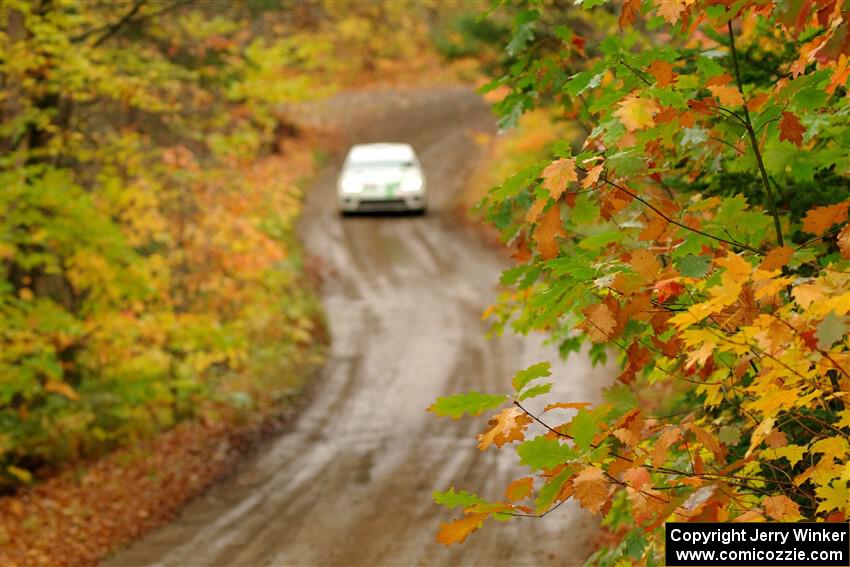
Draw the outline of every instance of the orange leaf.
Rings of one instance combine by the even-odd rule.
[[[623,5],[619,19],[619,27],[623,29],[629,26],[635,19],[640,10],[641,0],[626,0]]]
[[[655,0],[655,3],[658,14],[662,16],[669,24],[676,24],[685,8],[683,0]]]
[[[537,199],[532,205],[529,209],[526,215],[526,221],[530,223],[536,222],[540,215],[543,210],[548,202],[548,199]]]
[[[672,82],[673,76],[673,70],[672,65],[662,60],[657,60],[650,64],[648,71],[656,80],[659,87],[666,87]]]
[[[661,266],[656,258],[656,255],[645,249],[639,249],[632,253],[630,264],[633,270],[648,280],[653,281],[657,278],[661,270]]]
[[[663,465],[667,458],[667,453],[672,445],[681,439],[681,430],[677,427],[671,427],[667,429],[660,435],[653,448],[652,457],[652,464],[656,467]]]
[[[704,447],[712,452],[717,462],[721,464],[725,463],[726,457],[728,452],[724,446],[717,440],[715,436],[708,431],[692,423],[688,423],[687,428],[695,435],[697,439]]]
[[[763,503],[764,509],[767,514],[774,519],[780,521],[796,521],[802,518],[797,504],[792,500],[786,496],[782,495],[767,497]]]
[[[565,235],[560,214],[560,208],[556,203],[542,216],[534,233],[534,238],[537,244],[537,247],[542,257],[547,260],[556,257],[558,253],[557,237]]]
[[[576,496],[583,507],[593,512],[599,512],[608,499],[610,483],[601,469],[593,466],[589,466],[582,470],[574,479],[573,484]]]
[[[850,206],[850,200],[840,203],[832,205],[819,207],[809,210],[803,220],[803,230],[814,235],[819,236],[828,230],[834,224],[843,222],[847,220],[847,211]]]
[[[842,258],[846,259],[850,259],[850,223],[844,227],[844,229],[838,234],[837,241]]]
[[[569,182],[578,180],[574,159],[561,158],[547,166],[543,171],[541,176],[544,178],[543,187],[549,190],[551,197],[557,201],[559,197],[563,194]]]
[[[708,87],[708,88],[721,103],[721,104],[729,106],[740,106],[744,104],[744,100],[741,94],[736,87],[728,85],[713,85]]]
[[[653,288],[658,292],[658,301],[662,303],[668,299],[679,295],[685,291],[685,287],[675,278],[658,281]]]
[[[543,411],[544,413],[553,409],[582,409],[586,407],[592,405],[588,402],[559,402],[546,405]]]
[[[747,107],[749,111],[753,112],[758,110],[769,100],[770,96],[768,93],[760,93],[747,101]]]
[[[697,100],[693,99],[688,101],[688,106],[694,111],[700,114],[711,116],[715,110],[713,110],[717,105],[714,99],[706,98]]]
[[[526,478],[517,479],[513,481],[507,486],[505,494],[508,500],[513,501],[523,500],[531,494],[533,487],[533,478],[529,477],[524,477]]]
[[[469,535],[480,527],[489,514],[470,514],[462,518],[457,519],[449,523],[442,523],[436,537],[436,541],[447,546],[458,543],[462,543]]]
[[[604,164],[599,164],[588,170],[586,175],[582,181],[581,185],[584,189],[588,189],[594,185],[599,179],[604,167]]]
[[[525,412],[518,408],[514,407],[509,407],[504,409],[493,417],[488,423],[488,430],[477,436],[478,442],[478,448],[482,451],[486,450],[490,445],[494,444],[499,447],[511,441],[522,441],[524,438],[524,432],[525,428],[532,420]]]
[[[623,474],[623,481],[632,488],[636,490],[641,490],[646,485],[651,484],[651,478],[649,473],[644,467],[633,467],[626,470]]]
[[[759,265],[759,269],[767,271],[777,270],[783,267],[788,261],[794,253],[794,249],[787,246],[783,246],[772,250],[767,254],[761,264]]]
[[[609,307],[605,304],[597,304],[588,307],[583,311],[586,317],[586,322],[585,329],[590,339],[595,342],[603,342],[609,339],[612,332],[616,326],[616,321]]]
[[[634,94],[630,94],[620,101],[619,107],[614,113],[620,120],[626,128],[630,132],[654,126],[654,115],[660,111],[660,107],[652,99],[644,98]]]
[[[786,140],[793,143],[799,147],[802,147],[803,137],[805,129],[796,116],[792,113],[787,111],[783,111],[780,123],[780,140]]]

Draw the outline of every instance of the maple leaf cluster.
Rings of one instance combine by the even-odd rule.
[[[599,515],[622,536],[621,545],[599,551],[595,561],[658,561],[662,555],[664,521],[846,521],[850,515],[850,229],[848,43],[846,4],[830,0],[784,3],[713,0],[627,0],[614,17],[591,1],[581,8],[550,8],[518,13],[516,21],[535,22],[535,37],[491,84],[511,89],[496,108],[510,121],[516,112],[547,105],[559,119],[580,123],[584,136],[551,144],[552,159],[530,163],[488,194],[482,205],[520,263],[502,276],[506,291],[489,311],[497,331],[549,331],[567,356],[587,341],[594,362],[615,354],[623,368],[615,384],[603,392],[604,403],[554,402],[538,415],[528,411],[524,400],[549,393],[548,374],[529,368],[515,377],[513,403],[489,422],[478,448],[514,443],[521,463],[533,471],[508,496],[496,502],[436,497],[438,503],[462,507],[465,515],[451,530],[466,537],[491,517],[542,516],[569,499]],[[579,32],[571,26],[580,10],[591,10],[596,28]],[[765,53],[783,53],[769,62]]]

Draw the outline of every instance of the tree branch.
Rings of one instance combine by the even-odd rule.
[[[630,190],[610,180],[604,176],[599,176],[600,180],[628,195],[640,202],[668,222],[687,230],[714,240],[744,249],[759,255],[766,255],[764,251],[758,249],[737,241],[726,239],[722,237],[710,234],[684,224],[670,217],[649,202]],[[587,174],[587,169],[580,166],[575,168]]]
[[[749,114],[747,106],[745,101],[743,105],[744,118],[744,122],[756,159],[766,193],[767,193],[769,204],[774,221],[775,229],[779,246],[784,246],[784,242],[781,227],[780,221],[774,196],[764,164]],[[727,27],[732,59],[736,81],[739,92],[743,98],[744,94],[738,61],[731,20],[731,17],[727,22]]]

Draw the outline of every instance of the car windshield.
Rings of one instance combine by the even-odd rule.
[[[375,160],[373,161],[363,161],[351,162],[348,167],[353,168],[366,168],[370,169],[377,168],[396,168],[400,167],[405,168],[414,167],[415,163],[412,161],[407,160],[403,161],[388,161]]]

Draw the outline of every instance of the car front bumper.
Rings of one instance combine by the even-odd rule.
[[[392,197],[379,197],[366,195],[350,194],[339,195],[338,201],[340,210],[344,212],[370,212],[413,211],[421,211],[426,208],[425,195],[421,192],[402,195],[396,195]]]

